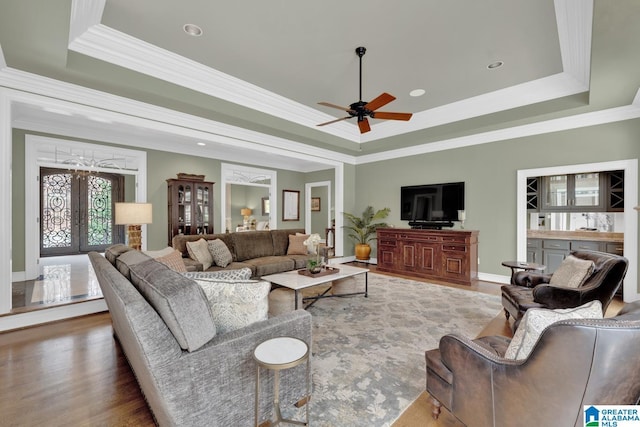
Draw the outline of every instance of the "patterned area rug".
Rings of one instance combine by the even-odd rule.
[[[312,367],[313,389],[310,410],[311,425],[315,427],[372,426],[390,426],[425,388],[425,351],[437,347],[440,337],[448,333],[455,333],[474,338],[502,309],[500,297],[377,274],[369,273],[369,297],[357,296],[321,299],[308,310],[313,316],[313,351]]]

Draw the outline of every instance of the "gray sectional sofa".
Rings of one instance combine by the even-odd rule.
[[[298,337],[311,345],[311,315],[303,309],[270,318],[224,334],[217,333],[209,303],[201,287],[194,281],[137,251],[132,251],[124,245],[117,245],[107,249],[104,256],[93,251],[89,256],[112,318],[114,334],[118,340],[157,422],[161,426],[246,426],[254,424],[254,410],[256,365],[252,357],[253,348],[266,339],[282,336]],[[281,377],[281,401],[284,408],[305,398],[307,376],[306,367],[302,365],[282,372]],[[272,409],[273,395],[273,379],[271,371],[261,369],[260,414],[264,421]]]
[[[304,268],[308,259],[308,255],[286,255],[289,243],[289,236],[298,233],[305,234],[305,229],[278,229],[280,230],[253,231],[219,234],[195,235],[175,235],[172,240],[172,246],[182,253],[184,261],[188,271],[202,271],[202,264],[189,258],[186,243],[196,241],[202,238],[206,240],[221,239],[226,245],[232,254],[233,262],[226,267],[212,266],[206,271],[214,271],[245,268],[251,268],[253,278],[297,269]]]

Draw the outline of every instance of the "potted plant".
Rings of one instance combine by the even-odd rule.
[[[367,206],[360,217],[346,212],[343,214],[350,224],[343,227],[349,230],[348,236],[356,243],[355,250],[355,257],[359,260],[366,260],[370,259],[371,248],[369,242],[376,239],[376,229],[389,226],[384,222],[378,222],[388,216],[390,212],[390,208],[384,208],[374,212],[373,207]]]

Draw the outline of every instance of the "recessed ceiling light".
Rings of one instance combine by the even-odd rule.
[[[203,142],[198,142],[197,145],[201,146],[205,146],[206,144]]]
[[[488,69],[493,69],[500,68],[505,63],[502,61],[497,61],[492,63],[491,63],[488,65],[487,66]]]
[[[413,97],[418,97],[423,95],[427,92],[423,89],[414,89],[408,94]]]
[[[203,31],[200,27],[194,24],[184,24],[183,29],[187,34],[192,36],[197,37],[202,35]]]

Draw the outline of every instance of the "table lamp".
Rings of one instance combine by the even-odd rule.
[[[243,224],[245,230],[249,229],[249,218],[252,213],[252,210],[249,208],[245,208],[241,209],[241,215],[242,215],[244,219]]]
[[[149,203],[115,203],[115,225],[127,225],[127,232],[128,244],[132,249],[141,250],[141,224],[148,224],[152,223],[152,205]]]

